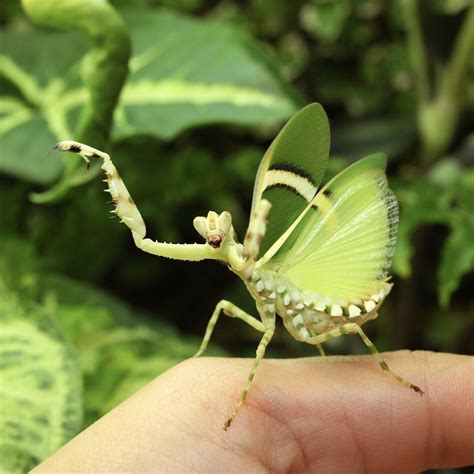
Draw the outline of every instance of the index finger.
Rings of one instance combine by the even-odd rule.
[[[421,397],[387,377],[370,356],[361,357],[358,361],[338,363],[319,363],[317,358],[263,361],[246,404],[228,432],[222,430],[222,424],[232,409],[248,371],[251,360],[207,358],[186,361],[159,377],[89,428],[37,468],[37,472],[78,471],[131,471],[258,472],[262,470],[308,472],[418,472],[428,468],[461,466],[474,463],[474,425],[473,392],[474,358],[448,354],[398,352],[383,354],[393,369],[422,386],[426,394]]]

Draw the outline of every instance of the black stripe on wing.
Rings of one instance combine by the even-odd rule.
[[[278,163],[271,166],[268,171],[274,170],[279,171],[286,171],[292,174],[297,175],[306,179],[315,187],[318,185],[316,184],[311,173],[295,165],[287,163]]]
[[[264,180],[264,189],[263,193],[264,197],[268,191],[273,188],[285,188],[302,197],[308,203],[313,199],[317,191],[317,186],[311,176],[311,174],[293,165],[287,164],[275,164],[265,173]]]

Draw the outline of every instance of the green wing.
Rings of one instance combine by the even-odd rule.
[[[367,299],[379,291],[386,279],[395,247],[398,222],[398,207],[396,199],[388,186],[385,174],[386,158],[381,154],[376,154],[359,161],[342,172],[320,190],[289,237],[285,240],[285,245],[273,250],[274,254],[265,265],[290,280],[300,288],[318,295],[329,297],[338,304],[359,304],[361,300]]]
[[[263,253],[282,235],[314,197],[320,184],[326,168],[329,152],[329,126],[327,117],[321,104],[313,103],[304,108],[291,118],[272,143],[263,158],[258,170],[255,183],[252,206],[252,217],[259,201],[263,198],[268,200],[272,205],[265,237],[260,252]]]

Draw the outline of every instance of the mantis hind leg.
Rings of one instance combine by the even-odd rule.
[[[403,385],[413,390],[421,395],[424,393],[418,386],[407,381],[390,369],[388,365],[376,348],[358,324],[352,323],[347,323],[337,328],[322,334],[304,339],[304,342],[311,344],[317,345],[339,336],[346,334],[358,334],[371,353],[377,360],[381,368],[393,378]]]

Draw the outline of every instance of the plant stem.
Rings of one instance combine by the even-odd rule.
[[[31,19],[40,25],[65,30],[78,30],[87,34],[92,40],[92,48],[84,60],[85,70],[84,79],[89,95],[89,102],[83,111],[76,130],[76,137],[63,137],[63,139],[76,139],[102,149],[107,148],[115,108],[122,88],[128,73],[128,62],[131,52],[130,40],[127,28],[121,17],[106,0],[26,0],[22,0],[23,9]],[[59,182],[52,188],[44,193],[32,195],[32,200],[36,202],[52,202],[62,197],[75,182],[82,181],[75,175],[83,173],[80,160],[68,160]]]
[[[474,62],[474,6],[467,11],[461,31],[459,32],[457,41],[454,48],[452,57],[445,74],[442,87],[445,94],[454,97],[462,98],[462,94],[464,83],[468,76],[469,72],[469,68],[473,66]]]
[[[404,14],[407,27],[407,34],[408,50],[411,57],[412,66],[415,73],[418,96],[420,102],[425,102],[429,100],[430,96],[430,87],[428,59],[426,53],[419,15],[417,0],[403,0]]]
[[[474,53],[474,6],[466,12],[462,28],[458,34],[451,58],[449,62],[442,72],[442,78],[435,96],[429,103],[420,104],[419,113],[419,122],[422,135],[422,157],[426,163],[431,162],[448,150],[454,138],[457,129],[465,95],[465,83],[468,77]]]

